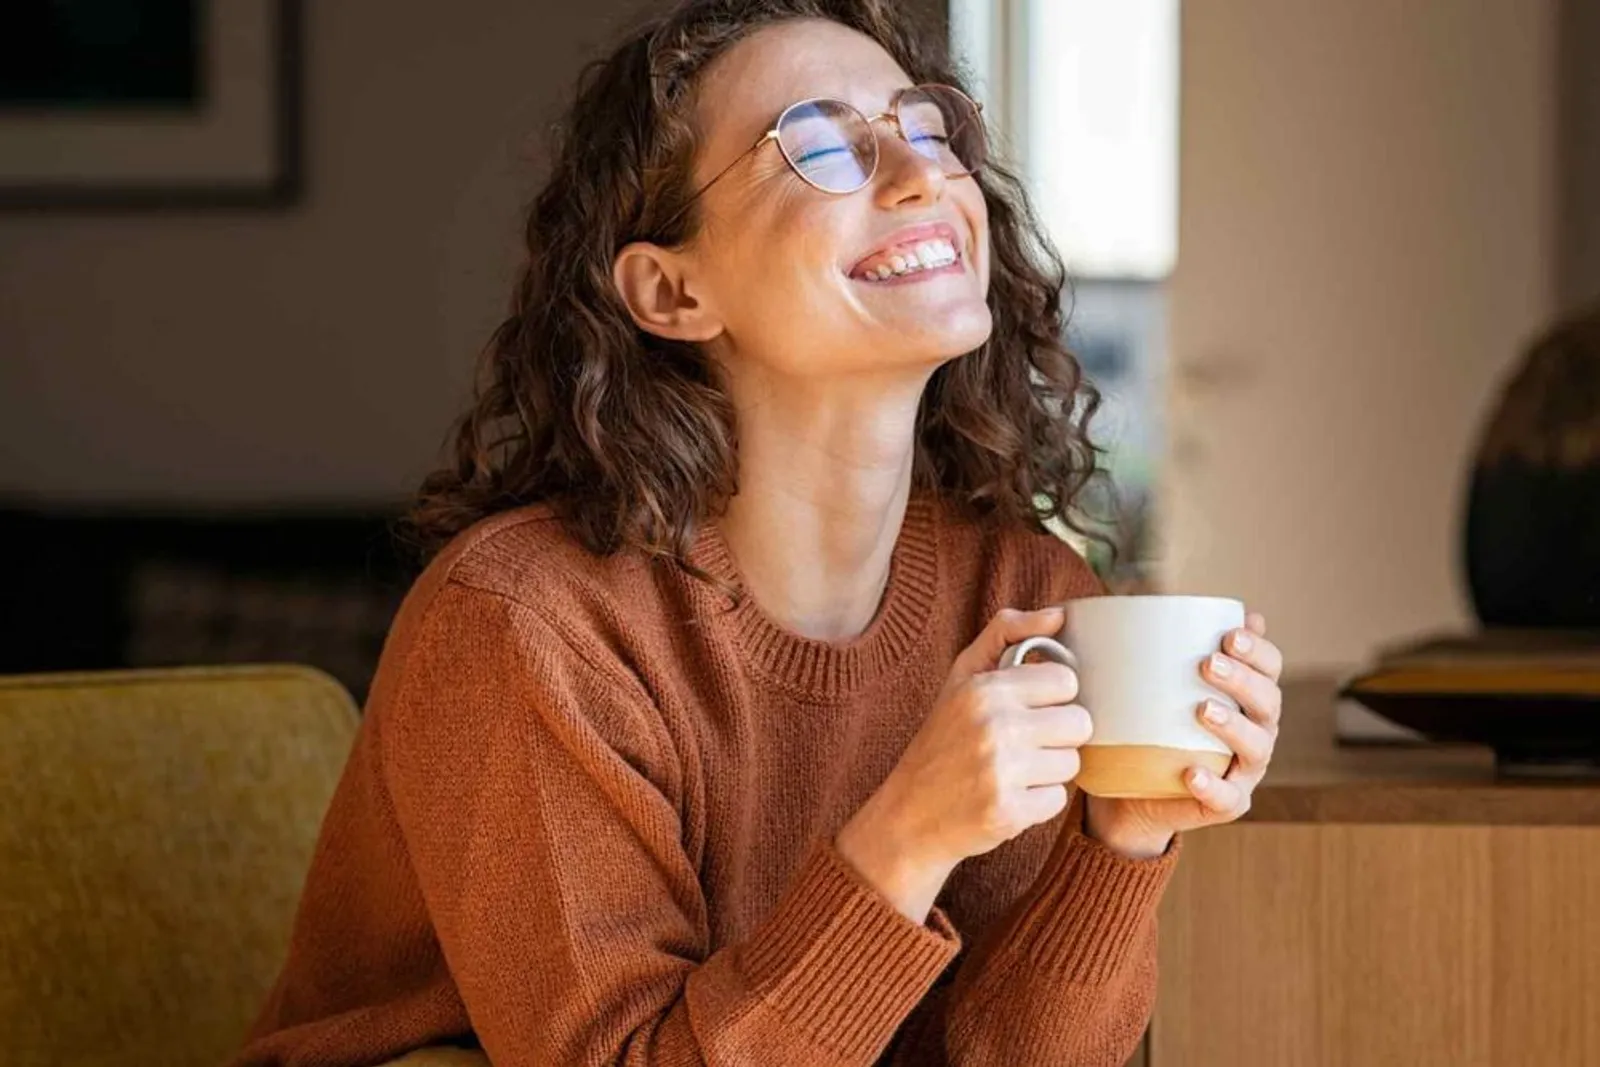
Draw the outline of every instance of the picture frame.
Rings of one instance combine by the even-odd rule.
[[[22,0],[0,15],[0,35],[12,39],[11,74],[0,79],[0,210],[270,209],[293,205],[302,193],[302,0],[168,0],[167,5],[126,5],[114,0],[76,0],[67,4]],[[116,33],[137,37],[137,44],[118,41]]]

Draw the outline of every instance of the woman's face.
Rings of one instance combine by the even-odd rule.
[[[738,363],[753,361],[783,377],[824,377],[931,369],[984,343],[992,326],[986,301],[989,255],[986,207],[977,183],[970,177],[952,178],[895,134],[892,122],[873,123],[879,142],[879,166],[868,187],[840,196],[813,189],[789,168],[776,144],[769,142],[733,167],[701,199],[702,228],[685,249],[687,269],[721,328],[713,344],[720,358]],[[698,118],[704,137],[693,180],[699,189],[767,131],[784,107],[800,99],[825,96],[847,102],[869,117],[889,111],[895,91],[913,84],[888,53],[870,38],[833,22],[807,20],[769,27],[740,42],[710,67],[701,85]],[[949,238],[959,258],[954,268],[881,278],[867,276],[897,253]]]

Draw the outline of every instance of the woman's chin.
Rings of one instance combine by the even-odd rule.
[[[928,361],[942,363],[974,351],[988,339],[992,330],[992,319],[986,306],[981,304],[978,308],[940,316],[934,321],[923,319],[888,325],[890,335],[895,338],[894,347],[921,362]]]
[[[902,338],[892,347],[876,346],[872,367],[878,370],[899,370],[913,376],[926,376],[944,365],[968,356],[984,342],[982,338],[970,343],[954,338]]]

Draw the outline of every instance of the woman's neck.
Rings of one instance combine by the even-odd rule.
[[[736,408],[753,415],[741,419],[739,433],[739,488],[719,525],[756,604],[781,626],[805,637],[838,641],[859,635],[872,621],[887,585],[891,559],[910,493],[916,414],[922,383],[886,390],[878,388],[851,396],[836,388],[823,396],[795,386],[765,390],[757,413],[735,392]]]

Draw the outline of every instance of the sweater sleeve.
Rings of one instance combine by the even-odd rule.
[[[440,589],[407,654],[399,690],[378,727],[387,789],[448,966],[485,1052],[501,1067],[565,1064],[872,1064],[960,947],[953,929],[937,914],[926,927],[909,922],[858,879],[826,842],[818,842],[793,874],[775,911],[743,941],[711,950],[708,908],[680,822],[682,772],[657,708],[620,665],[587,661],[533,610],[494,593],[453,583]]]
[[[1080,792],[1065,816],[1056,844],[1029,891],[971,949],[948,988],[929,998],[896,1041],[893,1062],[908,1065],[988,1065],[1046,1063],[1072,1067],[1121,1067],[1134,1052],[1150,1016],[1156,988],[1156,908],[1177,861],[1178,843],[1153,860],[1134,860],[1120,856],[1082,833],[1083,796]]]

